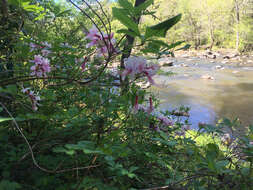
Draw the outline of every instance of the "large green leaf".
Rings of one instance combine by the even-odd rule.
[[[6,121],[12,120],[12,118],[8,118],[0,117],[0,123]]]
[[[165,37],[168,30],[178,22],[179,22],[182,16],[182,14],[178,14],[178,15],[164,21],[160,23],[150,27],[147,27],[146,31],[145,36],[146,39],[151,37],[154,36],[161,37]]]
[[[114,8],[116,7],[112,8],[113,16],[117,19],[124,25],[129,29],[136,33],[138,35],[140,35],[139,31],[138,26],[133,20],[123,13],[125,12],[124,9]]]
[[[140,11],[143,11],[147,9],[153,2],[154,4],[154,0],[148,0],[138,6],[136,7],[135,8],[135,13],[138,14],[142,12]]]

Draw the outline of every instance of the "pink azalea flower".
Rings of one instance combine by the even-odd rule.
[[[138,96],[136,96],[135,99],[134,109],[133,109],[135,114],[136,113],[139,111],[147,112],[147,108],[144,106],[138,103]]]
[[[180,130],[182,131],[177,131],[175,134],[178,136],[185,136],[185,130]]]
[[[44,50],[41,50],[42,55],[46,57],[47,56],[51,53],[51,51],[46,49],[42,49]]]
[[[149,114],[153,112],[154,110],[153,103],[152,102],[152,98],[150,96],[149,101],[150,104],[146,111],[148,112],[146,113],[150,113]]]
[[[165,125],[168,126],[172,126],[173,124],[173,122],[166,117],[161,115],[160,114],[157,118]]]
[[[183,130],[187,131],[190,130],[190,125],[184,125],[183,128]]]
[[[145,75],[147,76],[148,80],[151,84],[155,84],[154,79],[153,81],[152,76],[154,76],[155,75],[159,68],[159,66],[155,64],[151,65],[151,66],[146,68],[144,72]]]
[[[35,50],[38,48],[38,45],[31,42],[29,45],[30,47],[30,52],[34,51]]]
[[[98,37],[99,38],[100,38],[100,34],[98,30],[94,24],[91,29],[89,31],[86,36],[86,39],[88,39],[92,41],[93,40]]]
[[[80,67],[82,72],[84,72],[88,59],[89,58],[86,57],[82,58],[75,58],[75,63],[77,64],[81,64]]]
[[[39,55],[35,55],[34,58],[35,59],[31,62],[33,62],[36,64],[31,67],[32,74],[31,72],[31,75],[34,76],[40,77],[45,76],[45,77],[47,76],[46,73],[49,73],[51,70],[50,64],[48,59],[47,58],[43,58],[43,57]]]
[[[135,98],[134,111],[135,112],[137,112],[139,110],[138,97],[137,95]]]
[[[123,80],[125,80],[125,77],[128,75],[130,75],[132,79],[135,75],[142,73],[146,67],[146,60],[142,57],[130,57],[124,60],[125,68],[125,69],[121,75]]]
[[[44,46],[40,46],[43,48],[51,48],[52,47],[50,43],[49,45],[49,43],[45,41],[45,42],[40,43]]]
[[[83,73],[85,71],[85,67],[87,63],[88,59],[89,58],[85,57],[82,64],[81,65],[81,69]]]
[[[96,26],[93,25],[93,26],[86,35],[86,39],[90,40],[90,41],[87,45],[86,43],[86,48],[89,48],[93,46],[96,46],[96,49],[98,53],[98,56],[105,56],[108,51],[111,52],[117,52],[114,47],[116,41],[115,40],[113,37],[114,34],[112,33],[108,35],[103,33],[101,34],[96,27]]]
[[[139,112],[137,111],[142,111],[147,113],[150,114],[154,111],[154,108],[152,103],[152,99],[150,96],[149,101],[150,104],[149,107],[146,107],[138,103],[138,96],[136,96],[135,99],[134,109],[134,113]]]
[[[123,81],[127,75],[130,75],[131,78],[133,78],[138,74],[142,74],[142,73],[146,75],[148,79],[148,80],[151,84],[155,84],[153,78],[152,80],[152,76],[154,76],[158,70],[159,68],[159,66],[155,64],[150,65],[152,66],[147,66],[147,62],[145,58],[141,57],[130,57],[126,59],[125,59],[124,63],[125,65],[125,69],[121,74]]]
[[[21,91],[25,94],[28,95],[29,99],[30,98],[32,105],[32,109],[35,111],[37,111],[38,107],[36,106],[39,105],[38,102],[40,99],[40,97],[39,96],[34,94],[34,92],[29,89],[31,88],[25,88],[24,90],[24,87]]]

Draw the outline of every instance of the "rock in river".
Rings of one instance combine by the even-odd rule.
[[[211,76],[207,74],[206,75],[202,75],[201,78],[203,79],[214,80],[214,77]]]

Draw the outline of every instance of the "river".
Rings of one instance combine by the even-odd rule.
[[[249,56],[248,58],[243,58],[239,57],[234,59],[230,59],[226,60],[222,58],[214,59],[208,59],[197,57],[189,57],[185,58],[181,57],[173,58],[163,58],[158,61],[161,62],[173,62],[173,66],[161,68],[163,72],[173,72],[174,74],[170,76],[162,75],[156,75],[154,79],[158,85],[150,89],[157,94],[161,101],[160,110],[171,110],[179,107],[182,105],[191,107],[189,120],[192,124],[193,128],[197,127],[199,122],[202,122],[210,124],[215,124],[218,119],[225,117],[231,119],[239,118],[242,123],[242,127],[239,127],[238,132],[243,131],[246,125],[253,124],[253,57]]]

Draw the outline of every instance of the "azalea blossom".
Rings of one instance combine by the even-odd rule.
[[[51,48],[53,46],[51,44],[45,41],[45,42],[40,43],[44,46],[39,46],[42,48]]]
[[[85,71],[85,67],[86,63],[85,61],[81,64],[81,69],[83,73]]]
[[[30,98],[32,105],[32,109],[35,111],[37,111],[38,107],[36,106],[39,105],[38,102],[40,99],[40,97],[39,96],[34,94],[34,92],[29,89],[31,88],[24,88],[21,90],[24,94],[28,95],[29,99]]]
[[[142,111],[147,113],[150,114],[154,111],[154,108],[152,103],[152,99],[150,96],[149,101],[149,107],[144,106],[138,103],[138,96],[136,96],[135,99],[134,110],[133,108],[134,112],[135,113],[139,111]]]
[[[86,71],[85,70],[85,69],[88,59],[89,58],[86,57],[82,58],[75,58],[75,63],[77,64],[81,64],[80,67],[82,72]]]
[[[123,80],[125,80],[125,77],[128,75],[130,75],[131,78],[134,78],[135,76],[136,75],[142,73],[146,67],[146,59],[142,57],[130,57],[124,60],[125,69],[122,73],[121,75]]]
[[[135,112],[137,112],[139,110],[138,97],[137,95],[135,98],[134,111]]]
[[[64,43],[60,43],[60,47],[67,48],[72,48],[72,46],[67,43],[63,42]]]
[[[159,66],[155,64],[150,65],[152,66],[146,68],[144,72],[145,75],[147,76],[148,80],[151,84],[155,84],[155,83],[152,77],[154,76],[159,69]]]
[[[30,47],[30,52],[37,50],[41,50],[41,54],[46,57],[52,52],[49,50],[52,46],[50,45],[52,44],[50,44],[47,42],[42,42],[41,45],[38,45],[31,42],[29,45]]]
[[[103,33],[101,34],[94,24],[93,26],[86,35],[86,39],[90,40],[90,41],[86,46],[86,48],[89,48],[93,46],[96,46],[96,51],[97,49],[98,56],[105,56],[105,55],[108,51],[111,52],[117,52],[114,46],[116,44],[116,40],[113,38],[114,34],[112,33],[108,35]]]
[[[227,145],[231,145],[231,144],[233,141],[234,140],[231,134],[229,133],[225,133],[224,136],[222,136],[221,140],[223,144]]]
[[[154,82],[152,78],[155,75],[159,68],[159,66],[155,64],[150,64],[152,65],[148,66],[146,59],[142,57],[130,57],[124,60],[125,67],[125,69],[122,73],[121,76],[124,81],[126,79],[124,78],[128,75],[132,78],[139,74],[144,74],[146,77],[147,75],[148,81],[152,84],[154,84]]]
[[[30,47],[30,52],[34,51],[35,50],[39,47],[38,45],[31,42],[29,45]]]
[[[51,70],[50,63],[48,59],[47,58],[43,58],[43,57],[39,55],[35,55],[34,58],[35,59],[31,62],[33,62],[36,64],[31,67],[32,74],[31,72],[32,77],[33,76],[42,77],[44,77],[42,76],[47,77],[47,74],[45,73],[49,73]]]
[[[168,119],[168,117],[162,115],[158,115],[160,116],[157,116],[157,120],[158,118],[162,123],[163,124],[167,126],[172,126],[173,124],[173,122],[172,121]]]
[[[146,110],[146,112],[150,114],[151,113],[154,111],[153,102],[152,104],[152,99],[150,96],[149,101],[149,106]]]
[[[86,56],[82,62],[81,67],[82,72],[86,71],[85,70],[85,67],[87,63],[88,59]]]
[[[135,99],[135,103],[133,109],[135,114],[136,113],[139,111],[144,111],[145,112],[146,111],[146,107],[138,103],[138,96],[136,96]]]
[[[41,50],[42,55],[46,57],[51,53],[51,51],[46,49],[42,49],[44,50]]]

